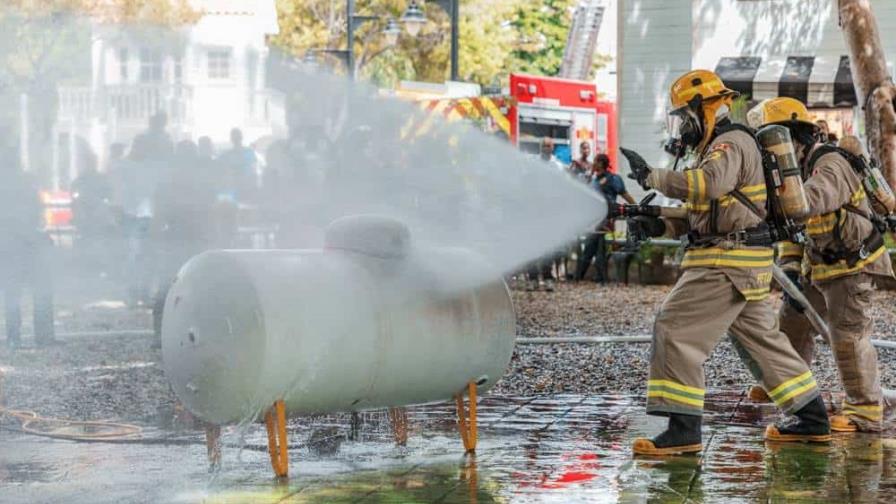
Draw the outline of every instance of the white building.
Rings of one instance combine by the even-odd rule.
[[[649,162],[665,167],[671,159],[660,148],[664,139],[669,87],[675,78],[688,70],[702,68],[717,71],[730,86],[756,101],[775,96],[791,96],[806,101],[816,115],[827,119],[839,134],[863,134],[849,68],[848,53],[838,22],[837,2],[829,0],[618,0],[618,91],[620,134],[620,145],[640,151]],[[896,0],[872,0],[886,54],[896,55]]]
[[[160,111],[167,113],[170,134],[177,140],[209,136],[217,143],[226,143],[231,127],[242,127],[247,143],[273,133],[274,123],[282,124],[282,105],[273,91],[268,90],[265,82],[268,53],[266,37],[278,33],[275,0],[192,0],[191,4],[201,16],[196,23],[173,30],[92,23],[91,74],[84,85],[61,87],[59,91],[59,111],[55,137],[67,143],[77,137],[85,138],[102,164],[110,144],[118,142],[129,145],[134,136],[145,129],[149,118]],[[60,178],[70,180],[78,171],[76,150],[65,145],[54,145],[55,151],[63,153],[54,160],[55,184]]]

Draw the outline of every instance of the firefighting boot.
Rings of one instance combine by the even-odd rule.
[[[695,415],[670,414],[667,430],[652,439],[636,438],[633,444],[633,453],[637,455],[660,456],[699,452],[702,448],[701,427],[702,417]]]
[[[748,391],[748,397],[752,403],[768,403],[772,402],[766,391],[762,387],[758,385],[752,385]]]
[[[832,415],[830,419],[831,430],[835,432],[856,432],[858,429],[856,424],[850,420],[850,416],[844,415]]]
[[[783,442],[829,442],[832,438],[830,425],[825,405],[821,397],[817,397],[790,417],[767,427],[764,438],[768,441]]]

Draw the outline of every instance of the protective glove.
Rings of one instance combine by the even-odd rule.
[[[638,182],[638,183],[644,190],[648,190],[652,189],[647,185],[647,179],[651,171],[651,170],[646,161],[637,152],[621,147],[619,148],[624,157],[628,160],[630,168],[629,178]]]
[[[794,270],[786,270],[785,274],[801,292],[805,292],[801,282],[801,276],[799,272]],[[800,303],[789,295],[785,289],[784,294],[784,301],[796,311],[801,314],[805,312],[805,307]]]
[[[641,216],[631,217],[628,221],[628,226],[639,229],[643,236],[650,237],[659,237],[664,235],[666,230],[665,222],[659,217],[653,216],[639,215]]]

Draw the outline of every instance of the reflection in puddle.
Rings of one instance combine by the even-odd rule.
[[[703,437],[708,449],[700,456],[684,456],[659,459],[631,459],[630,446],[632,438],[658,431],[663,419],[644,416],[641,398],[565,396],[516,398],[488,396],[480,401],[480,444],[476,457],[463,456],[451,405],[439,404],[408,409],[409,440],[406,447],[395,447],[384,413],[365,414],[359,438],[348,441],[348,417],[330,416],[291,422],[291,478],[284,483],[272,478],[265,450],[225,448],[223,470],[212,477],[206,471],[204,445],[188,446],[77,444],[16,435],[0,436],[0,489],[4,502],[34,502],[37,495],[63,502],[94,502],[96,488],[108,500],[158,502],[213,503],[272,502],[289,503],[312,502],[627,502],[896,502],[896,443],[870,435],[839,435],[831,445],[765,444],[760,426],[773,419],[774,410],[741,404],[735,396],[720,395],[717,403],[711,405]],[[343,441],[331,451],[313,450],[307,442],[323,430],[342,437]],[[250,446],[265,446],[264,428],[252,424],[241,441]],[[239,434],[228,430],[224,437],[230,446]],[[149,435],[165,434],[148,428]]]

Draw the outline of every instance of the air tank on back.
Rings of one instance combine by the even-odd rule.
[[[786,127],[779,125],[770,125],[764,127],[757,132],[757,138],[762,147],[773,155],[777,162],[777,171],[773,175],[776,179],[774,181],[776,194],[781,212],[789,219],[800,219],[808,215],[809,209],[803,186],[801,169],[795,153],[795,149],[790,132]]]
[[[515,316],[506,284],[481,256],[469,250],[413,245],[407,227],[393,220],[374,216],[345,217],[329,226],[323,250],[209,251],[193,258],[183,266],[167,297],[162,326],[162,350],[165,370],[176,394],[189,410],[207,422],[221,424],[254,418],[274,401],[283,398],[291,415],[347,411],[448,400],[472,381],[488,390],[503,374],[512,354],[515,336]]]

